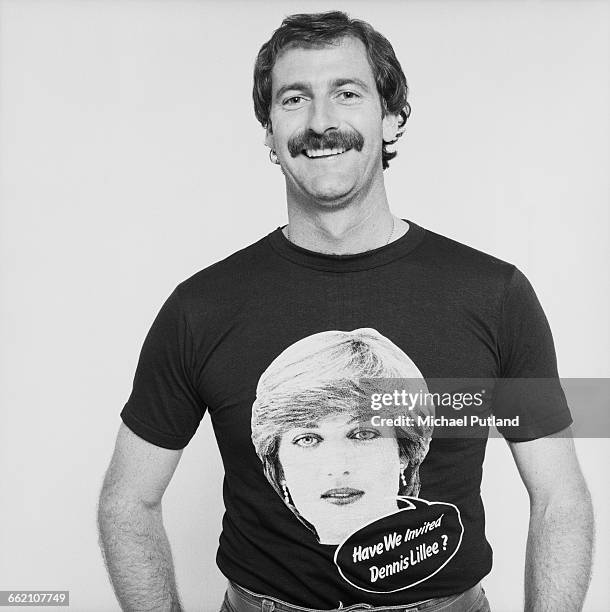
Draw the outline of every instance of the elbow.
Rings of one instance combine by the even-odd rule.
[[[134,511],[134,504],[130,502],[128,497],[119,488],[104,486],[101,491],[98,499],[97,512],[97,520],[99,528],[115,525]]]
[[[593,505],[590,492],[585,480],[582,475],[570,485],[566,487],[557,503],[568,506],[577,512],[576,516],[583,518],[593,518]]]
[[[111,525],[116,522],[117,515],[120,515],[121,497],[106,488],[103,488],[99,496],[97,506],[97,511],[96,515],[98,528],[101,534],[109,525]]]
[[[136,522],[145,517],[161,513],[161,505],[160,501],[149,502],[135,498],[122,489],[113,487],[103,487],[98,499],[97,512],[97,520],[98,528],[101,532]]]
[[[567,522],[573,523],[576,518],[583,528],[583,529],[592,533],[594,529],[594,513],[591,495],[586,485],[583,480],[582,486],[575,487],[562,499],[557,500],[551,506],[551,513],[557,515],[566,517]]]
[[[531,498],[531,514],[540,516],[550,520],[571,523],[577,517],[580,524],[584,527],[589,527],[593,530],[594,518],[593,505],[591,495],[583,477],[556,488],[550,495]]]

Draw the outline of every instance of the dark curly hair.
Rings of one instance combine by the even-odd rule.
[[[254,70],[253,96],[255,115],[264,128],[270,127],[270,111],[272,92],[271,72],[278,56],[283,49],[293,47],[316,48],[331,44],[344,37],[351,36],[360,39],[365,46],[382,104],[384,114],[396,114],[400,115],[398,132],[395,139],[388,142],[384,141],[382,148],[382,163],[384,171],[389,165],[389,161],[398,154],[394,151],[387,151],[387,145],[394,144],[402,134],[411,109],[407,101],[408,88],[406,78],[389,41],[365,21],[350,18],[346,13],[337,10],[323,13],[290,15],[284,19],[281,25],[261,48],[257,57]]]

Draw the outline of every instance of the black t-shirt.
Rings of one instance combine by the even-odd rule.
[[[480,486],[487,435],[467,437],[435,436],[431,425],[374,427],[358,412],[367,379],[438,379],[557,378],[555,351],[548,323],[529,282],[516,267],[411,223],[407,234],[388,245],[355,255],[326,255],[307,250],[290,243],[278,228],[263,239],[200,272],[178,285],[161,309],[144,342],[131,395],[120,416],[139,437],[164,448],[181,449],[189,443],[207,409],[210,415],[226,473],[224,492],[225,512],[217,562],[224,575],[250,590],[305,607],[330,608],[361,603],[392,606],[458,593],[477,583],[491,570],[492,552],[487,540]],[[559,384],[553,395],[520,415],[520,440],[556,433],[572,421]],[[512,430],[499,428],[508,439]]]

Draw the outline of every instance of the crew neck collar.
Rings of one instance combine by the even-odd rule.
[[[407,219],[402,219],[409,224],[409,229],[404,235],[389,244],[367,251],[359,253],[342,255],[321,253],[300,247],[287,239],[282,232],[283,226],[279,227],[267,236],[271,246],[276,253],[294,263],[318,270],[336,272],[350,272],[370,269],[387,264],[407,254],[420,244],[426,232],[424,228]]]

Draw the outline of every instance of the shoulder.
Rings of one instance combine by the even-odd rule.
[[[442,279],[450,288],[455,289],[490,292],[501,296],[514,280],[516,276],[522,275],[514,264],[472,247],[468,245],[430,230],[426,230],[426,235],[417,254],[423,265],[434,271],[434,277]]]
[[[172,296],[181,312],[185,312],[188,318],[206,317],[210,315],[226,317],[232,315],[256,294],[264,276],[273,268],[273,251],[269,245],[268,236],[265,236],[255,242],[198,271],[175,286]]]
[[[233,288],[236,291],[243,290],[247,284],[257,277],[259,272],[268,266],[271,253],[267,235],[253,243],[206,267],[179,283],[176,289],[182,300],[197,299],[203,294],[209,296],[220,292],[225,293]]]
[[[490,254],[453,239],[427,229],[423,246],[426,250],[426,255],[432,258],[440,264],[459,270],[475,270],[479,273],[504,276],[511,276],[515,268],[513,264],[498,258]]]

